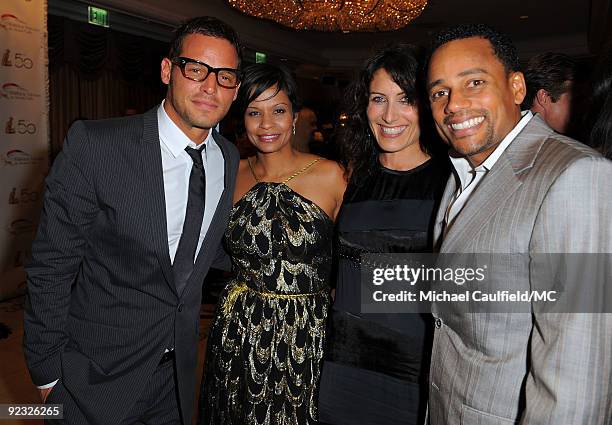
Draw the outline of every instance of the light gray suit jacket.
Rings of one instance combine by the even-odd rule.
[[[431,425],[452,424],[487,425],[521,424],[588,425],[612,423],[612,315],[575,313],[462,313],[443,310],[433,305],[436,326],[431,363],[429,413]],[[440,247],[442,253],[612,253],[612,163],[579,142],[556,134],[536,115],[520,133],[481,182],[449,229]],[[437,218],[435,237],[441,238],[444,213],[457,186],[452,175],[445,192]],[[502,282],[510,290],[529,289],[534,283],[529,271],[517,274],[515,282]]]

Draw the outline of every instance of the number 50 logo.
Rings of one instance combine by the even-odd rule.
[[[21,119],[16,121],[16,125],[14,118],[10,117],[5,125],[5,134],[36,134],[37,128],[35,124],[27,120]]]
[[[11,54],[11,49],[6,49],[2,57],[1,62],[2,66],[13,66],[17,68],[31,69],[33,67],[33,63],[32,59],[28,57],[21,53],[17,53]]]

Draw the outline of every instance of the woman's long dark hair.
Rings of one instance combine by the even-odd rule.
[[[369,87],[375,72],[383,68],[402,90],[410,104],[418,106],[421,134],[420,141],[421,149],[428,154],[432,154],[432,142],[439,139],[433,132],[433,122],[426,103],[422,95],[423,92],[416,82],[421,78],[422,70],[419,65],[419,56],[415,48],[409,44],[395,43],[385,47],[365,62],[357,78],[347,89],[344,108],[347,114],[347,120],[344,127],[339,131],[338,146],[340,153],[340,161],[345,168],[351,171],[353,181],[358,181],[369,174],[377,166],[380,150],[368,123],[367,110],[370,92]]]
[[[608,43],[601,55],[592,78],[592,86],[590,103],[586,117],[585,126],[586,140],[588,145],[598,150],[607,158],[612,159],[612,43]]]

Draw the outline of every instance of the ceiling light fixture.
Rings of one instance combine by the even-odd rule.
[[[368,32],[396,30],[405,26],[415,18],[419,16],[426,6],[428,0],[283,0],[227,0],[230,5],[244,13],[258,18],[271,20],[288,27],[299,30],[305,30],[355,32]]]

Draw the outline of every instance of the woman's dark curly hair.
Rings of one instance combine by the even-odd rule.
[[[381,151],[371,131],[367,116],[367,110],[370,92],[370,84],[376,71],[383,69],[390,75],[393,80],[403,91],[409,103],[418,107],[421,132],[420,143],[422,151],[432,154],[430,144],[424,145],[423,140],[439,140],[435,134],[427,135],[423,133],[424,129],[433,129],[433,123],[426,103],[422,95],[423,91],[416,82],[421,80],[423,70],[420,66],[419,55],[414,47],[408,44],[400,43],[393,43],[383,48],[365,62],[361,69],[358,77],[347,89],[344,108],[347,114],[347,120],[344,127],[339,131],[338,145],[340,156],[340,161],[345,168],[351,171],[352,181],[359,181],[370,173],[378,164],[378,155]]]

